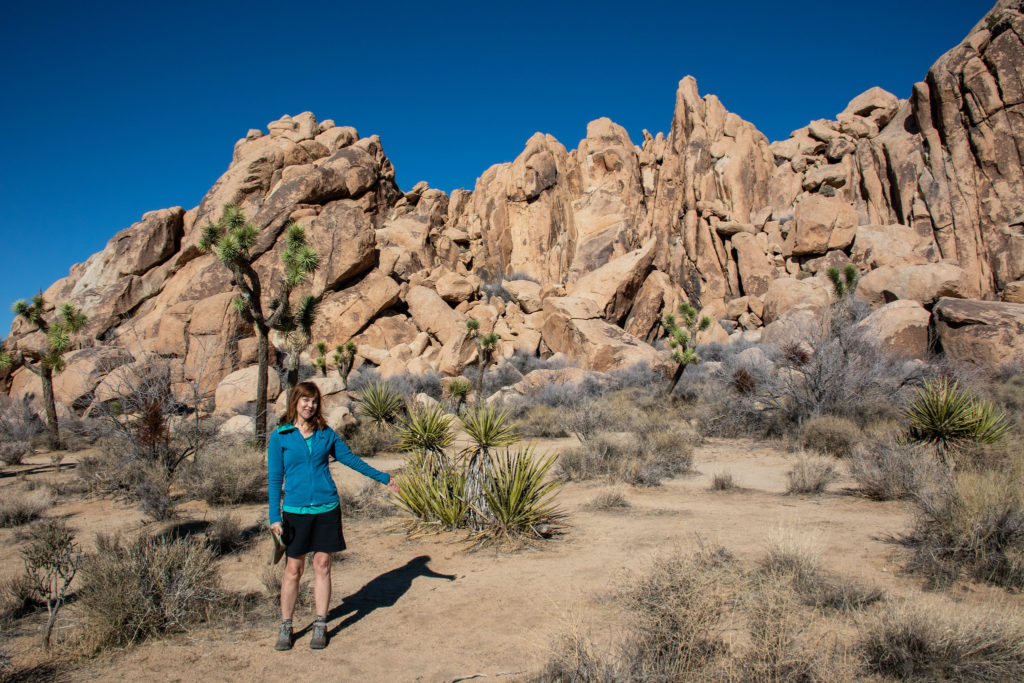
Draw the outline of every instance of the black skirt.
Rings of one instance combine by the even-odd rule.
[[[346,549],[343,533],[340,506],[332,510],[314,514],[300,514],[283,512],[282,515],[285,532],[283,539],[286,546],[286,557],[299,558],[310,552],[318,552],[333,553]]]

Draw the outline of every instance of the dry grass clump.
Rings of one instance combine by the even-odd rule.
[[[856,646],[864,661],[864,668],[871,673],[903,680],[974,680],[997,681],[1024,680],[1024,629],[1018,621],[992,616],[984,618],[951,618],[948,613],[935,609],[912,609],[905,606],[896,606],[883,612],[864,629]]]
[[[207,542],[212,550],[218,555],[227,555],[248,547],[261,528],[260,524],[245,526],[235,515],[225,514],[218,514],[207,527],[204,532]]]
[[[256,448],[244,443],[231,443],[215,449],[209,449],[190,469],[187,476],[188,486],[191,494],[212,506],[219,506],[263,502],[267,495],[267,475],[265,450]]]
[[[579,481],[602,478],[640,486],[652,486],[660,484],[663,479],[691,471],[693,460],[693,446],[674,435],[660,432],[647,435],[647,439],[638,439],[632,434],[599,434],[577,447],[567,449],[561,453],[558,462],[558,476],[565,481]]]
[[[714,491],[731,491],[736,489],[737,485],[731,472],[724,470],[713,475],[711,483],[710,489]]]
[[[387,493],[387,489],[376,482],[365,483],[357,494],[353,495],[339,489],[340,505],[343,515],[368,519],[376,519],[394,516],[397,511]]]
[[[8,622],[39,610],[45,606],[39,599],[31,580],[26,573],[20,573],[6,578],[0,582],[0,623]]]
[[[1024,588],[1024,480],[1019,469],[1011,473],[996,471],[962,471],[916,495],[917,513],[914,528],[904,540],[913,550],[910,568],[924,573],[932,585],[942,586],[952,584],[964,573],[975,579],[1015,589]]]
[[[344,440],[353,452],[361,457],[372,457],[383,452],[391,452],[397,449],[397,441],[392,431],[387,428],[379,428],[368,419],[364,419],[355,426],[345,431]]]
[[[30,443],[24,440],[18,440],[16,441],[7,441],[0,443],[0,464],[7,466],[20,465],[23,461],[24,457],[32,451]]]
[[[845,418],[831,415],[826,415],[808,419],[802,427],[800,442],[803,447],[823,454],[843,458],[848,457],[852,454],[855,447],[863,438],[863,431],[853,422]]]
[[[787,494],[819,494],[824,492],[828,485],[836,479],[837,475],[834,465],[829,460],[822,458],[810,457],[801,452],[798,457],[792,469],[787,473],[788,479]]]
[[[80,612],[87,644],[92,649],[127,646],[162,634],[183,631],[198,623],[206,621],[223,596],[213,551],[199,539],[141,538],[124,543],[117,538],[99,535],[97,539],[96,552],[86,558],[81,569],[82,584],[78,592]]]
[[[561,409],[547,404],[540,404],[529,407],[516,417],[520,432],[524,437],[533,438],[560,438],[568,435],[561,422]]]
[[[587,506],[589,509],[599,511],[617,511],[627,509],[632,506],[621,491],[615,490],[603,492],[594,497]]]
[[[5,496],[0,502],[0,528],[7,528],[24,525],[39,518],[43,512],[53,506],[53,495],[48,489],[37,489],[30,491],[7,491]]]
[[[869,438],[857,445],[848,461],[848,471],[858,484],[861,494],[873,500],[898,500],[907,499],[935,480],[940,475],[933,453],[925,446],[904,442],[891,435],[884,435],[879,437]]]

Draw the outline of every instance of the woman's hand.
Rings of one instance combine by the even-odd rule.
[[[280,522],[275,522],[270,525],[270,529],[279,536],[283,536],[283,524]]]
[[[390,491],[396,494],[400,493],[400,487],[392,476],[389,480],[387,485]]]

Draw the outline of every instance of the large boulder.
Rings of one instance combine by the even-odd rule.
[[[248,403],[256,401],[258,366],[254,365],[234,372],[226,376],[218,385],[215,392],[215,413],[225,415],[235,414]],[[277,398],[281,390],[280,383],[276,371],[268,371],[267,399],[270,403]]]
[[[828,306],[831,300],[830,292],[824,280],[820,278],[809,278],[801,280],[790,278],[780,278],[771,282],[763,298],[764,303],[762,319],[766,325],[776,320],[789,310],[801,304],[805,304],[822,310]]]
[[[971,298],[977,295],[977,290],[966,272],[958,266],[950,263],[928,263],[928,264],[904,266],[883,266],[871,271],[860,278],[856,291],[856,296],[874,307],[899,299],[909,299],[928,306],[942,297]]]
[[[1024,361],[1024,304],[949,298],[941,298],[933,309],[934,326],[938,344],[945,355],[954,362],[974,365],[995,370],[1005,365]]]
[[[442,344],[446,344],[465,334],[465,326],[466,316],[451,308],[437,292],[424,286],[415,286],[410,288],[405,298],[408,305],[411,318],[418,329],[429,333],[439,340]]]
[[[928,355],[930,313],[918,302],[910,300],[898,300],[887,304],[876,310],[858,323],[858,327],[866,337],[875,341],[879,347],[891,354],[906,358],[924,360]]]
[[[597,305],[591,299],[553,298],[545,300],[545,319],[542,330],[543,340],[552,351],[563,353],[586,368],[602,372],[630,366],[638,362],[646,362],[653,366],[664,359],[653,347],[603,319]]]
[[[400,288],[394,280],[376,270],[372,270],[365,277],[352,287],[326,295],[321,303],[317,317],[313,327],[313,339],[326,342],[329,348],[346,342],[368,325],[383,311],[388,309],[399,301]]]
[[[604,318],[615,323],[621,322],[629,311],[635,295],[643,283],[654,259],[656,242],[653,238],[642,247],[623,255],[588,273],[572,284],[568,291],[569,296],[590,300],[600,309]]]
[[[856,208],[840,197],[828,197],[818,194],[799,197],[794,212],[795,227],[791,232],[787,242],[793,255],[822,254],[832,248],[851,241],[858,222],[858,216]]]

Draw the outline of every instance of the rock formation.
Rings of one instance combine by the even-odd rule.
[[[587,369],[607,370],[643,361],[658,365],[667,357],[654,348],[661,316],[685,298],[717,321],[700,341],[728,341],[728,335],[770,339],[787,336],[786,316],[812,316],[831,296],[822,276],[827,266],[853,263],[864,275],[857,293],[876,309],[877,337],[892,348],[920,358],[931,324],[941,345],[964,357],[968,325],[985,330],[986,344],[1002,344],[994,360],[1024,359],[1024,350],[1013,340],[1024,290],[1024,17],[1018,3],[1001,0],[960,44],[939,59],[905,101],[876,87],[856,96],[834,120],[816,120],[773,143],[711,95],[701,96],[692,76],[680,80],[669,130],[634,143],[622,127],[605,118],[591,122],[577,148],[569,150],[550,135],[534,134],[516,160],[488,168],[472,189],[447,194],[422,182],[403,194],[379,139],[304,113],[269,123],[267,134],[254,129],[235,144],[232,163],[196,208],[151,211],[44,292],[47,302],[75,301],[90,317],[87,345],[118,349],[68,363],[83,372],[62,382],[61,398],[76,409],[85,406],[105,373],[148,354],[168,361],[183,385],[198,386],[231,413],[243,399],[238,372],[255,362],[253,329],[231,307],[233,292],[228,270],[197,247],[202,228],[229,202],[239,204],[259,227],[256,268],[265,280],[280,277],[281,232],[288,221],[302,222],[324,265],[301,291],[323,297],[313,340],[333,346],[353,339],[359,344],[359,363],[373,363],[386,375],[406,371],[457,374],[476,359],[476,347],[465,333],[465,319],[478,318],[483,333],[498,332],[500,355],[564,353]],[[25,370],[16,370],[9,391],[21,397],[34,391]],[[30,343],[27,327],[15,321],[8,343]],[[960,307],[949,297],[986,301]]]

